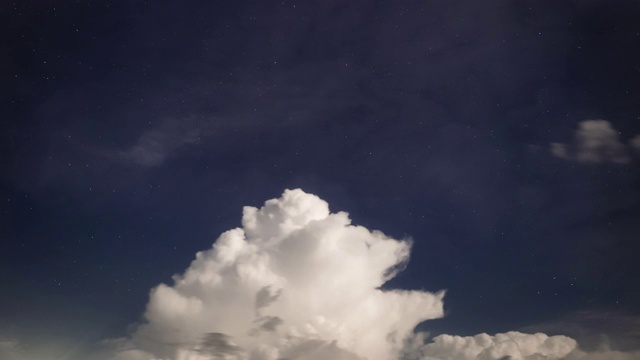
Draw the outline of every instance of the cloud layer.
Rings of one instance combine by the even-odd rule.
[[[387,360],[396,359],[435,360],[508,359],[579,359],[593,356],[580,351],[575,340],[568,337],[510,332],[493,336],[482,334],[470,337],[440,335],[427,342],[427,334],[413,332],[421,321],[443,317],[443,292],[380,290],[381,286],[403,269],[409,258],[411,241],[393,239],[380,232],[352,225],[346,212],[331,213],[327,203],[316,196],[297,190],[286,190],[280,198],[267,201],[262,208],[244,207],[241,227],[224,232],[209,250],[200,252],[182,275],[176,275],[172,286],[161,284],[152,290],[145,314],[145,322],[135,328],[130,337],[108,341],[113,350],[107,357],[113,360],[195,360],[218,359],[257,360]],[[633,355],[619,353],[627,360]]]

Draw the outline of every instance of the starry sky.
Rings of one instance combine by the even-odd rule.
[[[636,1],[464,1],[460,0],[388,1],[343,0],[277,1],[34,1],[0,3],[0,60],[2,128],[0,138],[0,339],[18,339],[23,346],[77,356],[101,340],[125,335],[145,310],[150,289],[184,270],[200,250],[209,248],[222,231],[240,226],[243,205],[258,206],[288,189],[300,188],[327,201],[332,211],[347,211],[354,222],[397,238],[412,237],[413,249],[406,269],[384,286],[403,289],[446,290],[445,317],[418,326],[429,332],[468,335],[516,330],[570,335],[587,347],[603,337],[614,349],[631,350],[640,342],[640,244],[640,3]]]

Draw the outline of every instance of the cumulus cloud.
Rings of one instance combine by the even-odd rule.
[[[619,134],[607,120],[586,120],[580,122],[572,143],[568,144],[560,143],[551,143],[550,148],[551,152],[557,157],[582,163],[589,163],[593,164],[602,163],[613,163],[622,164],[627,163],[631,160],[627,146],[619,140]],[[631,146],[634,144],[633,140]]]
[[[291,359],[393,359],[398,354],[418,323],[443,316],[443,292],[432,293],[423,291],[381,290],[381,286],[395,274],[408,259],[411,241],[393,239],[380,232],[352,225],[346,212],[331,213],[327,203],[316,196],[297,190],[286,190],[281,198],[267,201],[262,208],[244,207],[241,227],[223,233],[209,250],[199,253],[184,274],[175,276],[173,286],[162,284],[152,290],[145,314],[146,322],[138,327],[122,346],[115,359],[207,359],[211,358],[264,360]]]
[[[582,351],[578,350],[566,357],[566,360],[636,360],[640,359],[640,352],[632,352],[610,351],[603,351],[590,353],[586,353]]]
[[[413,355],[407,358],[423,360],[606,360],[640,360],[640,352],[630,352],[614,351],[606,349],[590,352],[585,352],[579,348],[576,340],[563,335],[549,336],[543,333],[527,334],[513,331],[493,336],[486,334],[480,334],[473,336],[463,336],[441,335],[434,338],[430,343],[414,348]]]
[[[563,336],[548,336],[542,333],[530,334],[525,334],[518,332],[509,332],[493,336],[482,334],[467,337],[447,335],[441,335],[434,338],[432,342],[421,348],[422,355],[421,359],[464,360],[517,359],[560,359],[565,357],[577,348],[576,340]]]
[[[250,360],[376,360],[565,359],[599,359],[578,349],[576,341],[570,337],[512,332],[492,336],[485,334],[468,337],[441,335],[429,341],[427,333],[415,333],[415,327],[423,321],[443,317],[443,292],[382,290],[381,286],[402,269],[408,260],[411,244],[409,240],[398,240],[353,224],[345,212],[331,213],[327,203],[316,196],[297,190],[286,190],[280,198],[267,201],[262,208],[244,207],[241,227],[224,232],[209,250],[199,252],[183,274],[174,276],[173,285],[160,284],[151,291],[143,322],[135,328],[129,337],[107,342],[113,350],[104,357],[113,360],[194,360],[217,359]]]

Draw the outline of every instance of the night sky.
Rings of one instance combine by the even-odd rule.
[[[22,352],[25,359],[85,359],[102,340],[127,336],[142,319],[151,289],[185,271],[198,251],[209,249],[223,231],[241,226],[243,206],[261,207],[267,199],[279,198],[285,189],[299,188],[326,201],[332,212],[347,211],[354,224],[413,241],[409,264],[382,288],[446,292],[443,318],[422,323],[418,330],[464,336],[515,331],[571,336],[587,351],[605,347],[626,352],[639,350],[640,338],[640,28],[640,1],[529,1],[368,1],[362,0],[256,1],[7,1],[0,4],[0,116],[0,355]]]

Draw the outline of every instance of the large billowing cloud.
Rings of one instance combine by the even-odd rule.
[[[145,314],[145,322],[137,327],[129,338],[113,340],[108,343],[117,350],[107,357],[114,360],[194,360],[217,359],[252,360],[381,360],[560,359],[569,356],[576,360],[588,355],[579,351],[575,340],[564,336],[510,332],[493,336],[482,334],[471,337],[440,335],[428,342],[426,334],[414,332],[414,327],[422,321],[442,317],[444,292],[381,290],[381,286],[403,268],[409,257],[411,241],[393,239],[380,232],[352,225],[346,212],[331,213],[327,203],[316,196],[297,190],[285,190],[281,198],[267,201],[262,208],[244,207],[241,227],[224,232],[209,250],[200,252],[182,275],[176,275],[172,286],[161,284],[152,290]]]
[[[419,322],[443,316],[443,292],[433,293],[418,291],[384,291],[379,288],[404,266],[409,257],[410,241],[391,239],[382,233],[351,224],[347,212],[330,213],[327,203],[316,196],[297,190],[287,190],[280,199],[268,200],[261,209],[244,207],[242,227],[222,233],[210,250],[199,252],[185,273],[175,277],[173,286],[161,284],[152,290],[145,315],[146,323],[138,327],[126,345],[129,349],[119,353],[116,359],[203,359],[218,358],[264,360],[289,359],[393,359]]]

